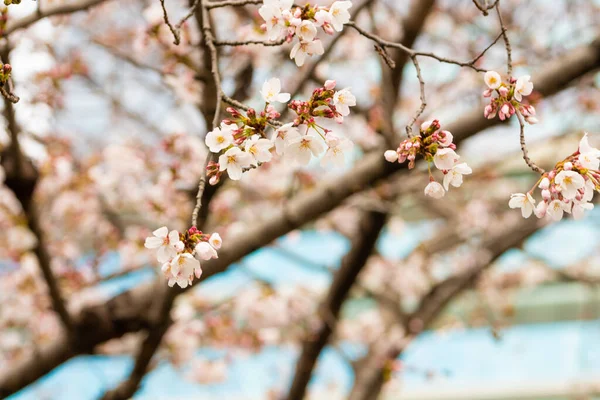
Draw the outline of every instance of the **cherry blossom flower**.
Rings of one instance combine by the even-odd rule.
[[[530,76],[528,74],[517,79],[514,92],[514,96],[517,101],[522,101],[522,96],[527,96],[531,94],[533,89],[533,84],[530,80]]]
[[[437,168],[441,170],[450,170],[455,164],[459,157],[452,148],[444,148],[442,149],[438,149],[433,158],[434,163]]]
[[[555,182],[561,187],[561,193],[564,198],[569,200],[573,199],[577,196],[578,190],[585,186],[585,181],[583,177],[578,173],[573,171],[564,171],[564,170],[556,175]]]
[[[589,145],[587,132],[586,132],[580,142],[579,147],[579,153],[578,160],[580,165],[584,168],[594,170],[598,170],[600,167],[600,150],[594,148]]]
[[[574,219],[578,220],[584,217],[584,213],[587,210],[591,210],[594,208],[594,204],[588,202],[584,202],[574,201],[571,212],[573,216]]]
[[[447,192],[450,184],[455,187],[460,187],[463,182],[463,175],[467,175],[472,173],[472,169],[465,163],[461,163],[453,166],[444,177],[443,182],[443,186]]]
[[[178,255],[172,260],[169,262],[164,263],[161,269],[168,279],[168,285],[171,287],[176,284],[185,289],[188,285],[191,285],[194,275],[198,278],[201,276],[202,272],[200,262],[189,253],[183,253]]]
[[[220,249],[222,245],[222,241],[221,236],[217,233],[213,233],[210,237],[208,242],[209,242],[214,249],[218,250]]]
[[[313,22],[309,20],[304,20],[296,27],[296,34],[302,42],[310,42],[316,37],[317,33],[317,29]]]
[[[260,92],[265,102],[269,103],[276,102],[285,103],[290,100],[290,93],[281,93],[281,81],[277,78],[272,78],[264,83]]]
[[[309,134],[292,139],[286,148],[286,154],[290,156],[292,160],[296,161],[301,165],[307,165],[310,161],[312,156],[317,157],[324,152],[326,147],[321,138],[320,138],[310,133]]]
[[[144,246],[149,249],[157,249],[157,260],[161,263],[165,263],[171,260],[180,252],[184,250],[184,245],[180,238],[179,234],[175,229],[169,232],[167,227],[165,226],[159,228],[153,232],[153,236],[146,238]]]
[[[546,215],[548,215],[552,220],[557,221],[561,220],[563,217],[564,211],[566,211],[568,206],[562,201],[557,199],[549,203],[547,210]]]
[[[225,171],[226,169],[229,176],[232,180],[240,180],[243,173],[243,169],[248,167],[253,163],[253,159],[252,155],[242,151],[239,147],[232,147],[223,154],[219,156],[219,171]]]
[[[275,142],[276,154],[280,155],[284,154],[284,150],[291,140],[300,137],[300,132],[298,128],[292,125],[294,123],[285,124],[277,129],[274,142]]]
[[[262,138],[258,135],[254,135],[245,142],[245,152],[251,155],[253,159],[252,164],[256,166],[260,163],[269,162],[272,158],[272,154],[270,150],[273,146],[273,144],[269,139]]]
[[[268,37],[271,40],[277,40],[282,34],[284,30],[281,7],[280,9],[278,2],[269,1],[265,1],[263,6],[260,7],[258,11],[262,18],[265,20]]]
[[[331,34],[335,31],[332,24],[333,20],[331,15],[328,11],[324,10],[320,10],[316,12],[315,17],[316,25],[322,28],[326,33]]]
[[[440,183],[434,181],[430,181],[430,183],[425,187],[424,191],[425,195],[438,199],[443,198],[445,194],[445,190]]]
[[[509,207],[513,209],[516,208],[521,208],[522,216],[525,218],[529,218],[531,215],[534,209],[535,200],[533,198],[530,193],[525,194],[521,193],[512,194],[509,202]]]
[[[208,242],[201,242],[196,245],[196,246],[194,250],[195,254],[197,254],[201,259],[205,260],[209,260],[213,258],[218,258],[217,252],[215,248]]]
[[[494,71],[487,71],[484,75],[484,80],[487,86],[491,89],[497,89],[501,86],[502,80],[500,74]]]
[[[230,146],[233,142],[233,129],[231,125],[225,124],[222,123],[220,126],[209,132],[207,134],[205,138],[205,142],[210,151],[214,153],[217,153],[226,148]]]
[[[352,7],[352,1],[335,1],[331,6],[329,10],[331,17],[331,23],[334,29],[339,32],[343,30],[343,25],[349,22],[351,17],[348,9]]]
[[[333,104],[336,106],[336,110],[343,116],[348,116],[350,112],[349,106],[356,106],[356,100],[355,96],[351,93],[350,88],[345,88],[341,90],[334,93],[333,100]]]
[[[321,166],[333,165],[338,168],[344,167],[345,162],[345,154],[351,151],[353,147],[353,142],[345,138],[332,137],[332,135],[328,135],[327,140],[328,149],[325,154],[321,160]]]
[[[306,56],[318,55],[322,55],[324,53],[324,49],[322,43],[319,39],[315,39],[315,40],[307,42],[300,42],[296,43],[292,49],[290,54],[290,58],[295,60],[296,66],[300,67],[305,64]]]

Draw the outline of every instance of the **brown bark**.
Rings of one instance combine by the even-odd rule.
[[[386,214],[374,211],[365,213],[361,217],[357,234],[351,245],[351,249],[343,258],[339,270],[335,273],[334,278],[326,298],[321,307],[322,321],[319,329],[304,342],[301,354],[297,362],[294,378],[287,399],[291,400],[300,400],[304,398],[309,381],[319,356],[335,329],[342,305],[368,258],[372,253],[380,233],[384,226],[387,218]]]

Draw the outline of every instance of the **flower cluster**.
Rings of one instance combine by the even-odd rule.
[[[444,130],[440,130],[440,124],[438,120],[424,122],[421,126],[419,135],[405,140],[401,142],[397,150],[387,150],[384,154],[385,159],[390,162],[397,162],[402,163],[409,160],[408,169],[414,168],[417,155],[421,155],[428,163],[430,182],[424,190],[425,194],[437,199],[442,198],[449,189],[450,185],[457,187],[461,186],[463,179],[463,175],[467,175],[472,173],[472,169],[465,163],[458,163],[459,155],[455,152],[456,146],[453,142],[453,135],[448,131]],[[444,173],[443,186],[434,179],[429,165],[431,162]]]
[[[567,158],[556,164],[553,170],[543,174],[534,187],[527,193],[512,194],[509,203],[510,208],[520,208],[524,218],[528,218],[533,213],[539,218],[546,216],[555,221],[561,220],[565,212],[572,214],[575,219],[581,218],[586,210],[592,210],[594,206],[591,202],[595,190],[600,192],[600,150],[589,146],[587,132],[580,142],[578,150]],[[536,202],[532,195],[537,185],[541,191],[542,201],[535,206]]]
[[[264,4],[260,7],[259,13],[265,21],[264,27],[270,40],[277,40],[284,37],[289,43],[296,35],[299,40],[293,47],[290,54],[290,58],[294,59],[298,67],[302,66],[307,56],[322,55],[324,51],[322,43],[316,36],[318,26],[325,32],[332,35],[334,31],[342,31],[344,25],[350,21],[350,15],[348,10],[352,5],[352,1],[336,1],[329,7],[312,6],[308,3],[303,7],[296,7],[292,10],[293,0],[264,0]]]
[[[484,116],[489,119],[494,119],[497,114],[501,121],[509,118],[516,113],[520,113],[529,124],[534,124],[538,122],[536,115],[535,109],[532,105],[526,104],[522,104],[523,96],[527,96],[531,94],[533,90],[533,84],[530,80],[530,76],[526,75],[516,79],[511,77],[508,83],[502,82],[500,74],[494,71],[487,71],[484,76],[485,83],[489,87],[483,93],[484,97],[490,98],[490,103],[484,108]],[[498,96],[492,97],[495,92]]]
[[[163,226],[153,232],[153,236],[147,237],[144,246],[150,249],[157,249],[157,259],[162,265],[161,269],[168,281],[168,285],[172,287],[177,283],[182,289],[192,284],[193,277],[200,278],[202,271],[200,262],[196,257],[205,260],[209,260],[213,258],[218,258],[217,250],[219,250],[222,244],[221,236],[217,233],[213,233],[212,235],[204,234],[195,227],[189,228],[185,233],[181,234],[175,230],[169,232],[167,227]]]
[[[344,154],[352,148],[352,141],[333,135],[330,130],[319,125],[315,118],[333,119],[340,124],[349,113],[349,108],[357,103],[349,88],[335,91],[336,81],[326,81],[324,86],[314,90],[311,98],[307,101],[293,100],[287,106],[297,114],[293,122],[282,125],[276,120],[281,116],[270,103],[274,102],[287,103],[291,96],[287,93],[282,93],[279,79],[273,78],[263,84],[261,94],[266,104],[262,112],[250,108],[244,113],[233,107],[226,108],[232,117],[222,121],[221,125],[207,134],[205,141],[210,151],[219,155],[218,162],[211,162],[207,167],[207,175],[211,185],[218,183],[224,170],[232,180],[239,180],[244,172],[272,160],[272,147],[280,155],[285,154],[301,165],[307,165],[313,156],[317,157],[326,152],[321,161],[322,165],[333,164],[340,167],[344,162]],[[272,139],[267,138],[268,127],[275,129]]]

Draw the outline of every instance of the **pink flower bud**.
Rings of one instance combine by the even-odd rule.
[[[333,90],[336,86],[336,81],[334,80],[327,80],[324,85],[325,89],[329,90]]]
[[[556,175],[556,171],[554,170],[553,170],[548,174],[548,178],[551,180],[553,180],[554,179]]]
[[[488,89],[484,91],[482,95],[486,98],[491,97],[492,93],[493,93],[493,89]]]
[[[564,170],[568,171],[572,170],[573,166],[574,165],[570,162],[566,162],[564,165]]]
[[[425,131],[429,128],[433,121],[429,120],[431,121],[426,121],[421,124],[420,129],[421,131]]]
[[[442,130],[440,133],[442,137],[442,139],[438,141],[442,146],[447,147],[451,145],[453,140],[453,136],[449,131],[445,130]]]
[[[506,115],[509,115],[510,113],[510,107],[508,103],[504,103],[504,104],[501,108],[501,112]]]
[[[548,189],[550,185],[550,182],[548,178],[546,177],[544,177],[541,181],[539,185],[539,188],[542,189]]]
[[[509,89],[504,86],[503,86],[498,89],[498,90],[500,94],[502,97],[506,97],[508,95]]]
[[[209,180],[209,184],[215,186],[219,181],[220,180],[218,175],[212,175]]]
[[[541,193],[544,200],[550,200],[551,198],[551,194],[550,190],[546,189],[543,189]]]

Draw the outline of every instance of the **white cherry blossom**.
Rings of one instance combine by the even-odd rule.
[[[324,166],[332,165],[338,168],[344,167],[345,163],[345,155],[351,151],[353,147],[353,142],[345,138],[340,138],[327,136],[327,142],[328,148],[325,154],[321,160],[321,166],[326,167]]]
[[[184,250],[184,245],[179,238],[179,234],[175,229],[169,232],[167,227],[165,226],[159,228],[153,232],[153,236],[146,238],[144,246],[149,249],[157,249],[157,260],[161,263],[165,263],[173,259],[180,252]]]
[[[285,124],[277,129],[274,140],[277,155],[281,155],[284,154],[284,150],[291,140],[297,138],[301,136],[299,129],[292,124],[294,123]]]
[[[335,1],[331,6],[329,10],[331,17],[331,23],[334,29],[339,32],[343,30],[343,25],[349,22],[351,16],[348,9],[352,7],[352,1]]]
[[[317,29],[315,25],[312,21],[308,20],[304,20],[296,27],[296,35],[299,37],[300,41],[307,42],[312,41],[316,37],[317,33]]]
[[[168,279],[168,285],[171,287],[176,284],[183,288],[185,288],[192,283],[194,274],[198,279],[202,273],[200,262],[189,253],[183,253],[178,255],[170,262],[164,263],[161,269]]]
[[[271,2],[265,1],[264,5],[260,7],[258,11],[262,18],[265,19],[268,38],[271,40],[276,40],[281,37],[285,27],[284,28],[281,8],[279,6],[278,2]]]
[[[587,210],[591,210],[595,207],[593,203],[585,202],[581,202],[575,201],[573,204],[571,212],[573,216],[574,219],[578,220],[584,217],[584,213]]]
[[[299,67],[304,65],[307,56],[317,55],[321,55],[324,53],[324,49],[322,43],[319,39],[315,39],[315,40],[307,42],[301,42],[296,43],[292,49],[290,54],[290,58],[295,60],[296,65]]]
[[[324,152],[326,147],[321,138],[310,133],[304,136],[300,136],[291,140],[286,148],[286,154],[290,156],[291,159],[302,165],[307,165],[310,161],[312,156],[317,157]]]
[[[585,186],[585,181],[583,177],[578,173],[574,171],[565,171],[563,170],[556,176],[555,181],[561,187],[561,193],[564,198],[569,200],[573,199],[577,196],[578,190]]]
[[[444,177],[443,181],[443,185],[446,191],[449,189],[449,185],[456,187],[460,187],[463,182],[463,175],[467,175],[472,173],[472,169],[465,163],[461,163],[453,166]]]
[[[225,171],[226,169],[229,176],[232,180],[237,180],[241,179],[243,169],[249,167],[253,161],[253,157],[249,154],[243,151],[237,147],[232,147],[219,157],[219,167],[220,171]]]
[[[212,245],[211,246],[217,250],[218,250],[221,248],[222,244],[222,240],[219,234],[217,233],[213,233],[210,237],[208,242]]]
[[[257,166],[259,162],[260,163],[268,162],[272,159],[272,154],[269,150],[273,147],[273,143],[269,139],[262,138],[258,135],[253,135],[250,139],[246,140],[245,145],[245,152],[251,155],[253,159],[252,164]]]
[[[534,209],[535,200],[533,198],[530,193],[525,194],[521,193],[512,194],[509,202],[509,207],[513,209],[516,208],[521,208],[522,216],[525,218],[529,218],[531,215]]]
[[[213,258],[218,258],[218,255],[216,250],[210,243],[206,242],[199,242],[195,247],[194,252],[203,260],[209,260]]]
[[[455,153],[455,151],[449,148],[443,148],[437,150],[433,158],[434,163],[437,168],[441,170],[450,170],[454,166],[456,161],[461,157]]]
[[[205,142],[210,151],[214,153],[217,153],[226,148],[230,146],[233,142],[233,126],[222,123],[220,126],[209,132],[207,134],[205,138]]]
[[[591,147],[588,141],[588,136],[587,132],[586,132],[580,142],[579,147],[579,153],[578,159],[579,163],[582,167],[587,169],[598,170],[600,167],[600,150],[595,148]]]
[[[264,83],[260,92],[265,102],[269,103],[276,102],[285,103],[290,100],[290,93],[281,93],[281,81],[277,78],[272,78]]]
[[[487,71],[484,75],[484,80],[487,86],[491,89],[496,89],[500,87],[502,81],[499,73],[495,71]]]
[[[334,93],[333,99],[333,103],[335,106],[337,111],[343,116],[349,115],[350,111],[349,106],[356,106],[356,97],[351,93],[350,88],[345,88],[341,90]]]
[[[438,199],[444,197],[445,193],[445,191],[441,184],[438,183],[438,182],[432,181],[425,187],[424,191],[425,195]]]
[[[553,200],[553,201],[549,203],[547,210],[546,215],[548,215],[552,220],[557,221],[561,220],[565,211],[567,211],[567,207],[569,207],[570,206],[560,200]]]
[[[530,76],[528,74],[517,79],[515,86],[514,93],[514,98],[518,101],[522,101],[522,96],[526,96],[531,94],[533,89],[533,84],[530,80]]]

